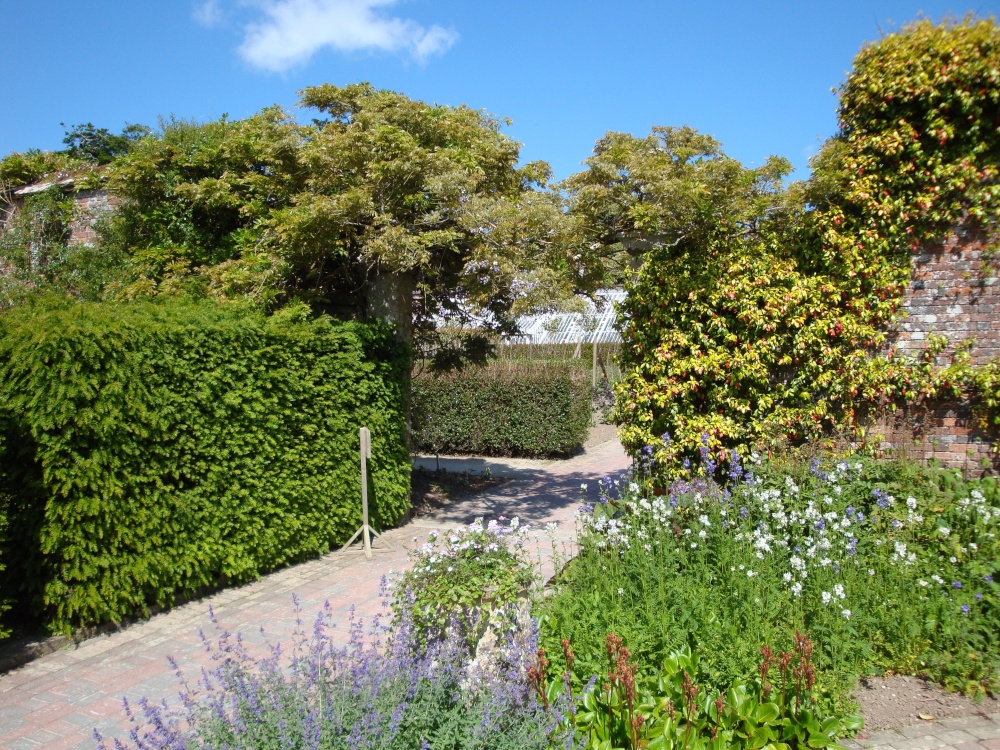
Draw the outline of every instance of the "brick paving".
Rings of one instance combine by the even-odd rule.
[[[211,606],[221,626],[232,632],[241,632],[250,642],[259,642],[261,627],[270,641],[287,641],[297,627],[292,595],[300,599],[302,618],[308,623],[328,601],[341,638],[347,640],[346,624],[352,607],[366,622],[383,609],[377,593],[382,576],[408,567],[407,549],[423,542],[431,529],[447,529],[481,517],[516,516],[529,525],[544,577],[553,573],[553,546],[557,559],[570,554],[575,534],[574,515],[583,482],[592,485],[603,475],[626,469],[629,463],[618,441],[611,441],[592,447],[580,456],[561,461],[515,461],[441,458],[441,466],[450,470],[485,470],[512,478],[510,482],[484,494],[451,505],[384,534],[394,550],[377,552],[370,562],[359,551],[338,552],[275,572],[251,584],[225,590],[106,635],[98,636],[47,655],[0,676],[0,747],[4,750],[76,750],[94,750],[93,729],[108,737],[127,737],[128,726],[122,712],[122,698],[176,701],[178,683],[166,659],[172,655],[186,674],[195,674],[207,660],[198,632],[201,627],[210,632],[207,610]],[[549,522],[558,523],[553,532],[544,528]],[[434,458],[416,460],[425,465]]]
[[[847,744],[851,750],[934,750],[940,748],[954,748],[958,750],[1000,750],[1000,713],[984,714],[924,723],[905,727],[899,730],[888,730],[860,737]]]

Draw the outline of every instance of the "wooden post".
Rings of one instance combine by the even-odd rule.
[[[362,545],[366,558],[372,559],[372,537],[382,538],[380,534],[374,531],[369,523],[367,468],[367,461],[371,456],[371,437],[369,429],[361,426],[359,433],[360,446],[361,486],[363,523],[341,550],[347,550],[360,535],[362,539]]]

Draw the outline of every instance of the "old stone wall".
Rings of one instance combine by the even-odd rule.
[[[989,249],[989,235],[981,229],[963,227],[953,232],[941,243],[926,246],[913,257],[911,279],[902,307],[904,315],[890,332],[889,342],[901,356],[916,357],[926,346],[928,336],[933,333],[946,336],[951,346],[941,357],[939,364],[945,364],[958,342],[971,342],[970,358],[973,365],[981,365],[1000,356],[1000,270]],[[918,460],[936,459],[946,466],[963,470],[968,475],[980,476],[985,473],[996,473],[1000,467],[997,453],[990,436],[981,430],[972,404],[962,401],[949,401],[914,407],[878,425],[890,446]]]
[[[120,203],[120,199],[101,189],[94,190],[83,190],[76,193],[74,197],[75,209],[75,217],[68,228],[68,245],[96,244],[98,239],[95,226],[98,220],[109,213]]]

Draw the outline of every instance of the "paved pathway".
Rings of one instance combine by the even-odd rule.
[[[880,750],[933,750],[937,748],[954,748],[958,750],[1000,750],[1000,713],[982,715],[931,722],[905,727],[900,730],[891,730],[875,733],[863,739],[859,738],[848,744],[851,749]]]
[[[95,728],[106,737],[127,737],[127,725],[122,714],[122,697],[134,702],[141,697],[175,700],[178,683],[166,661],[172,655],[188,675],[206,660],[197,631],[202,627],[209,631],[207,608],[211,605],[221,626],[257,641],[261,625],[271,641],[287,641],[296,626],[291,596],[300,598],[302,616],[308,623],[328,600],[336,622],[346,624],[352,606],[367,621],[381,610],[377,592],[382,575],[408,567],[406,548],[423,542],[431,529],[444,529],[482,517],[517,516],[533,528],[544,576],[552,575],[552,546],[543,526],[552,520],[559,523],[554,535],[558,548],[571,545],[575,536],[574,515],[582,483],[594,483],[600,476],[627,468],[628,461],[617,440],[589,448],[584,454],[568,460],[543,462],[470,459],[441,459],[442,466],[451,470],[486,470],[515,480],[484,494],[446,507],[385,535],[395,550],[377,553],[371,562],[358,552],[338,552],[273,573],[254,583],[224,591],[155,616],[146,621],[44,656],[0,677],[0,749],[13,750],[95,748],[92,733]],[[417,464],[433,465],[436,459],[418,459]],[[337,629],[347,639],[347,627]]]

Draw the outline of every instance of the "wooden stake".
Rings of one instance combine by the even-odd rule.
[[[361,477],[361,485],[363,524],[352,536],[348,542],[343,546],[342,550],[347,550],[360,535],[362,539],[363,550],[367,559],[373,558],[372,538],[378,537],[391,548],[383,537],[370,526],[369,521],[367,472],[367,461],[371,456],[371,437],[369,429],[361,426],[359,433],[360,443]]]

